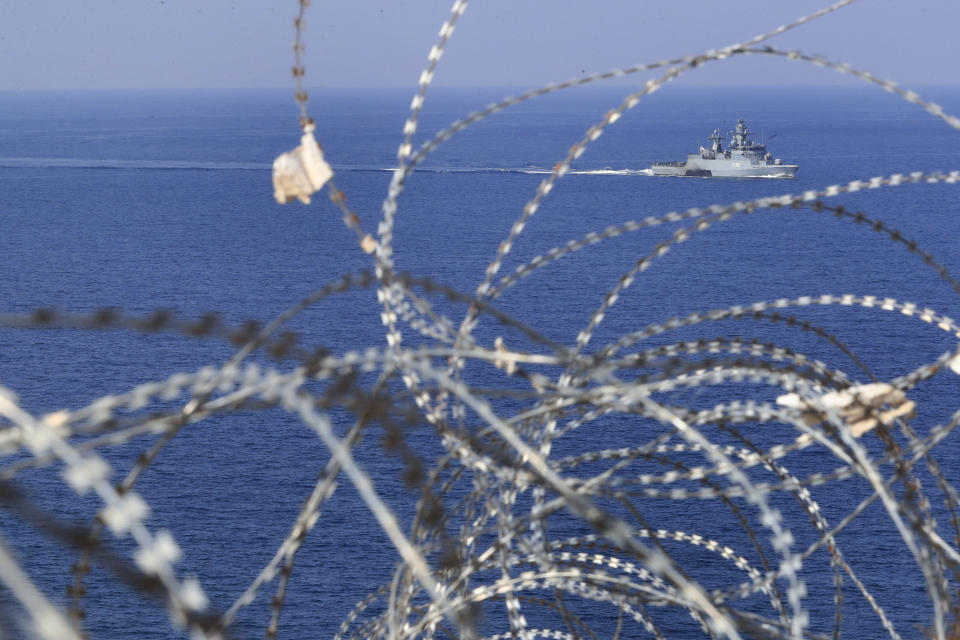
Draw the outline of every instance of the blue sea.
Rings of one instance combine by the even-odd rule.
[[[252,319],[266,322],[325,285],[373,265],[324,193],[307,206],[273,200],[270,169],[273,157],[298,145],[297,110],[289,91],[0,93],[0,381],[34,415],[75,408],[148,382],[226,362],[236,350],[227,341],[166,332],[11,327],[11,319],[44,308],[82,316],[107,307],[140,319],[161,308],[189,321],[211,312],[235,328]],[[868,87],[703,89],[678,86],[649,96],[594,142],[543,202],[505,261],[502,274],[572,239],[632,220],[698,207],[811,190],[877,176],[960,169],[960,132],[896,96]],[[656,322],[698,311],[798,296],[847,293],[896,298],[960,318],[960,297],[920,257],[868,226],[811,209],[767,209],[715,223],[653,262],[622,295],[593,336],[588,351]],[[278,410],[249,409],[211,418],[183,429],[135,485],[153,509],[147,523],[152,530],[170,529],[184,551],[177,574],[198,576],[215,612],[227,609],[275,553],[330,455],[315,434],[296,418]],[[396,268],[472,295],[499,246],[547,173],[631,87],[582,88],[543,97],[493,115],[453,137],[423,161],[400,197],[394,236]],[[280,638],[332,637],[356,603],[393,579],[399,557],[345,476],[296,559],[280,620]],[[916,319],[874,309],[810,307],[794,313],[835,335],[838,345],[783,323],[730,320],[645,343],[725,336],[771,341],[820,360],[860,382],[900,376],[958,346],[955,337]],[[366,231],[375,233],[412,94],[398,90],[314,90],[308,107],[339,188]],[[531,274],[497,300],[496,307],[559,343],[571,345],[618,279],[684,223],[635,231],[592,245]],[[837,539],[841,551],[904,637],[921,637],[933,618],[921,573],[880,505],[875,502]],[[960,276],[960,210],[956,184],[912,184],[839,196],[826,201],[883,222]],[[740,117],[767,142],[772,155],[800,166],[795,179],[655,178],[641,173],[655,160],[681,160],[716,128],[729,131]],[[92,638],[180,638],[187,634],[169,622],[166,608],[96,564],[86,581],[85,628]],[[299,315],[289,326],[305,347],[323,346],[335,353],[386,346],[374,287],[333,295]],[[0,534],[31,578],[52,601],[66,608],[76,553],[15,508],[0,512]],[[753,544],[727,508],[712,502],[636,499],[649,526],[715,537],[760,566]],[[9,482],[33,505],[67,527],[88,527],[99,504],[75,497],[54,465],[21,471]],[[409,524],[418,495],[403,484],[403,460],[385,450],[375,430],[357,448],[358,459],[403,524]],[[601,419],[556,444],[553,456],[644,444],[657,434],[637,416],[621,415]],[[431,90],[414,144],[513,90],[484,88]],[[922,435],[956,411],[960,379],[947,371],[909,393],[919,406],[913,426]],[[831,633],[835,608],[829,555],[821,549],[804,564],[812,631]],[[678,565],[709,588],[738,585],[748,576],[691,547],[668,548]],[[845,581],[842,636],[866,640],[887,634],[850,580]],[[870,492],[865,481],[853,479],[810,490],[833,526]],[[666,403],[699,408],[734,399],[774,400],[777,390],[739,386],[675,392]],[[265,586],[228,631],[233,638],[264,637],[276,582]],[[650,605],[647,612],[667,637],[702,637],[700,626],[683,611]],[[617,610],[569,598],[564,601],[602,637],[613,637]],[[102,450],[119,482],[156,435]],[[839,460],[809,449],[783,461],[798,477],[837,468]],[[776,501],[802,550],[819,535],[788,496]],[[409,427],[408,441],[430,465],[444,452],[425,421]],[[955,540],[934,478],[917,467],[946,541]],[[956,436],[949,437],[934,453],[948,480],[960,481]],[[22,614],[7,593],[0,600],[0,631],[21,637]],[[792,441],[797,433],[767,424],[749,434],[765,446]],[[960,114],[960,89],[929,88],[918,93]],[[483,344],[503,334],[509,347],[523,342],[487,318],[475,333]],[[435,295],[434,308],[459,324],[467,305]],[[590,532],[573,518],[559,519],[555,538]],[[500,384],[502,371],[467,372],[479,387]],[[132,568],[130,541],[106,538],[111,549]],[[527,602],[531,627],[558,623]],[[496,618],[484,632],[508,632],[500,601]],[[347,414],[332,413],[341,436],[352,423]],[[742,606],[773,616],[757,595]],[[498,399],[493,405],[510,413],[521,400]],[[262,357],[257,361],[287,371],[295,365]],[[739,502],[749,520],[766,536],[749,504]],[[624,628],[624,638],[649,635],[637,625]],[[839,347],[841,343],[869,368],[869,375]],[[0,460],[0,473],[25,457]]]

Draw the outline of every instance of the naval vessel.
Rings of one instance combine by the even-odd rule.
[[[792,178],[799,167],[795,164],[784,164],[781,159],[772,157],[763,143],[758,143],[748,137],[754,132],[748,131],[743,119],[739,119],[735,128],[731,135],[727,148],[723,149],[721,133],[717,128],[709,138],[713,142],[709,149],[700,146],[698,152],[688,154],[686,162],[653,162],[650,169],[654,176],[726,177],[777,177]]]

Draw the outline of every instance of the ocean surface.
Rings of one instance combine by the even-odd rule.
[[[269,168],[274,157],[298,144],[297,110],[288,91],[0,94],[0,315],[9,316],[47,307],[79,315],[109,306],[141,318],[161,308],[188,319],[213,311],[228,325],[268,320],[343,274],[373,267],[323,193],[309,206],[274,203]],[[848,88],[667,88],[631,109],[588,149],[545,200],[506,260],[504,274],[538,254],[612,225],[694,207],[793,193],[889,174],[960,169],[960,133],[922,110],[878,89]],[[960,318],[960,297],[918,257],[866,226],[808,210],[763,210],[715,224],[654,261],[607,315],[590,345],[601,345],[654,322],[700,310],[825,293],[890,296]],[[215,611],[226,610],[274,553],[329,456],[314,434],[283,412],[236,412],[183,430],[136,485],[153,509],[147,525],[171,530],[185,551],[178,572],[199,577]],[[542,178],[630,88],[606,87],[553,94],[494,115],[453,137],[423,161],[400,199],[394,236],[397,268],[470,294]],[[34,414],[81,407],[104,395],[229,359],[234,350],[222,340],[189,338],[176,333],[0,328],[0,380]],[[399,557],[344,477],[296,561],[281,617],[280,638],[332,637],[355,603],[391,580]],[[408,91],[317,90],[308,106],[337,182],[366,230],[375,233],[411,96]],[[571,344],[618,278],[675,231],[677,225],[632,232],[590,247],[533,274],[498,300],[497,307],[559,342]],[[918,570],[882,509],[875,504],[839,539],[846,557],[906,637],[919,637],[933,615]],[[901,375],[957,346],[950,335],[906,317],[858,309],[808,309],[796,313],[829,329],[882,380]],[[957,185],[934,184],[861,191],[829,201],[881,221],[935,256],[952,274],[960,274],[960,212]],[[715,129],[730,130],[739,117],[764,138],[773,155],[800,166],[796,178],[733,180],[651,177],[642,173],[653,160],[681,160]],[[92,638],[178,638],[164,608],[96,568],[87,580],[86,627]],[[298,317],[291,325],[306,345],[323,345],[336,353],[385,344],[373,288],[331,297]],[[65,608],[75,554],[9,508],[0,514],[0,533],[38,586]],[[13,482],[29,500],[71,527],[88,525],[97,505],[74,497],[54,467],[21,472]],[[716,334],[778,341],[864,381],[868,378],[837,347],[787,327],[732,322],[715,327]],[[512,91],[441,89],[429,94],[414,143]],[[357,454],[385,499],[407,523],[416,497],[400,479],[401,461],[386,455],[372,434]],[[744,532],[713,521],[688,502],[648,501],[651,524],[729,539],[752,558]],[[805,565],[812,629],[829,633],[833,623],[832,570],[823,551]],[[940,375],[916,390],[918,432],[950,420],[960,380]],[[630,419],[621,416],[557,446],[557,456],[630,443]],[[843,612],[844,638],[877,638],[886,632],[848,581]],[[867,495],[864,482],[853,480],[815,492],[832,523]],[[230,633],[239,638],[264,637],[274,583],[241,612]],[[675,557],[708,585],[740,584],[687,549]],[[700,628],[685,613],[650,613],[672,637],[698,637]],[[105,454],[121,475],[153,441],[148,438],[110,449]],[[960,481],[956,436],[937,449],[946,477]],[[918,93],[960,114],[960,89],[929,88]],[[836,460],[803,454],[790,469],[804,476]],[[612,636],[616,614],[582,611],[597,631]],[[410,436],[429,458],[441,454],[426,426]],[[17,638],[19,619],[5,595],[1,629]],[[723,389],[684,396],[686,404],[710,406],[723,396]],[[436,308],[458,322],[465,306],[440,299]],[[809,522],[795,521],[799,549],[815,537]],[[110,540],[120,557],[129,560],[129,543]],[[498,329],[482,324],[477,336],[491,342]],[[939,522],[951,539],[946,515]]]

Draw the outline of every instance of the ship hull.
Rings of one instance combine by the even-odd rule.
[[[702,177],[744,178],[762,177],[767,178],[793,178],[799,165],[764,165],[741,167],[730,166],[729,163],[720,162],[703,161],[678,166],[674,164],[654,165],[650,168],[653,176]]]
[[[711,173],[712,177],[728,177],[737,178],[760,177],[774,177],[793,178],[798,168],[798,165],[768,165],[766,166],[760,166],[744,168],[735,168],[713,167],[709,169]]]

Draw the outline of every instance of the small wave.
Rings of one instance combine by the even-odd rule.
[[[270,164],[253,162],[233,162],[190,160],[107,159],[95,158],[33,157],[0,157],[0,168],[57,168],[80,169],[124,169],[147,170],[251,170],[264,171],[272,169]],[[537,167],[460,167],[427,166],[416,168],[416,172],[429,173],[469,173],[552,174],[552,169]],[[649,169],[614,169],[606,167],[602,169],[568,171],[572,175],[619,176],[653,175]],[[340,172],[392,172],[396,168],[371,165],[334,165],[334,170]]]
[[[493,167],[446,167],[418,166],[414,171],[422,173],[497,173],[530,174],[551,173],[550,170],[535,168],[515,168]],[[388,171],[393,171],[393,168],[382,169]]]
[[[755,177],[768,178],[793,178],[794,176],[793,174],[786,172],[780,172],[775,174],[760,176]]]
[[[601,175],[624,176],[648,176],[653,175],[652,170],[648,169],[641,169],[637,170],[633,169],[617,169],[603,168],[605,169],[592,170],[570,171],[569,173],[577,175]]]
[[[435,173],[506,173],[536,175],[548,175],[553,173],[552,169],[537,167],[509,168],[491,167],[431,167],[417,167],[416,172]],[[651,169],[614,169],[607,167],[602,169],[582,170],[569,170],[567,175],[623,176],[647,176],[652,175]],[[392,167],[381,170],[392,171]]]
[[[271,165],[262,163],[242,162],[198,161],[127,159],[69,158],[50,157],[0,157],[0,167],[15,168],[67,168],[90,169],[132,169],[155,170],[269,170]]]

